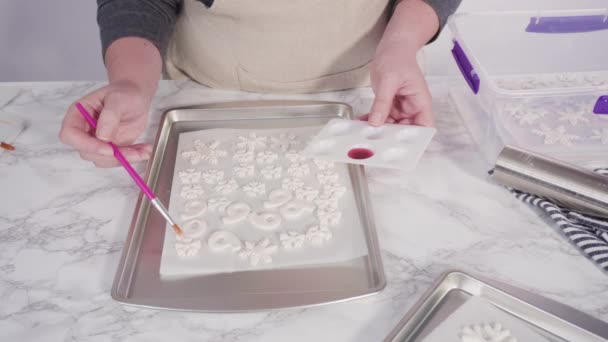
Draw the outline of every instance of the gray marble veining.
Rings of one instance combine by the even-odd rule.
[[[11,153],[0,152],[0,341],[11,341],[379,341],[385,336],[440,273],[454,268],[495,278],[533,291],[577,308],[604,320],[608,319],[608,280],[602,272],[584,258],[549,226],[502,188],[488,182],[486,168],[449,101],[441,79],[431,79],[439,134],[414,172],[373,169],[367,171],[389,285],[384,292],[371,297],[319,307],[247,314],[199,314],[151,310],[123,306],[111,300],[109,293],[138,192],[122,169],[98,169],[78,158],[78,154],[58,141],[57,135],[65,109],[70,103],[100,85],[93,83],[52,83],[0,84],[0,114],[18,115],[27,121],[27,128],[15,143],[17,150]],[[161,112],[171,107],[207,102],[274,98],[278,96],[212,90],[187,82],[163,82],[155,101],[149,126],[141,140],[153,141]],[[281,97],[291,99],[316,99],[348,102],[360,115],[369,109],[373,95],[370,88],[339,92]]]

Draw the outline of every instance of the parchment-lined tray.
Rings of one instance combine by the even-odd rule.
[[[166,223],[156,211],[151,211],[149,203],[140,196],[120,263],[116,274],[111,297],[122,303],[156,308],[180,310],[214,312],[230,312],[264,310],[300,306],[316,305],[345,300],[377,293],[386,285],[364,171],[361,166],[349,165],[349,174],[366,240],[368,255],[353,260],[327,265],[275,270],[240,272],[193,277],[182,279],[160,279],[159,268]],[[346,104],[327,102],[305,101],[257,101],[213,104],[169,110],[163,115],[152,158],[148,166],[147,183],[165,204],[169,202],[179,133],[216,128],[261,129],[320,126],[335,118],[352,118],[352,109]]]
[[[423,297],[398,324],[384,342],[423,342],[428,335],[462,305],[475,297],[481,298],[510,315],[549,341],[556,342],[608,342],[608,324],[592,317],[575,309],[516,287],[490,280],[481,280],[464,273],[456,271],[446,273],[440,277]],[[453,341],[459,341],[458,336],[454,336]]]

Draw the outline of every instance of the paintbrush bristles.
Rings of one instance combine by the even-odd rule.
[[[182,236],[183,234],[183,232],[181,228],[176,224],[172,225],[173,229],[177,235]]]

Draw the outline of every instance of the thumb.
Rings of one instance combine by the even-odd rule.
[[[389,79],[384,79],[386,80],[381,80],[375,95],[375,99],[371,108],[370,114],[368,120],[369,123],[374,126],[379,126],[383,124],[386,120],[389,115],[390,111],[393,106],[393,102],[398,86],[395,82],[393,82]]]
[[[101,140],[110,142],[115,140],[116,136],[121,120],[122,113],[114,106],[110,103],[106,103],[99,116],[97,125],[96,134],[97,138]]]

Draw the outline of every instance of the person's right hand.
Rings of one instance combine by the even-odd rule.
[[[137,162],[149,159],[152,149],[151,144],[134,144],[135,139],[143,132],[147,121],[149,108],[154,94],[148,94],[133,83],[128,81],[118,81],[103,87],[78,100],[91,114],[97,118],[97,129],[93,130],[82,116],[74,104],[70,106],[64,118],[59,136],[62,142],[77,149],[82,159],[93,162],[97,167],[111,167],[120,165],[113,156],[113,151],[108,142],[112,142],[119,147],[125,158],[131,162]]]

